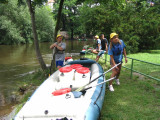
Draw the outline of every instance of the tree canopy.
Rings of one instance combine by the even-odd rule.
[[[33,43],[33,37],[32,33],[31,22],[29,13],[28,8],[27,6],[19,6],[17,0],[12,0],[10,1],[9,1],[5,4],[0,4],[0,44],[16,44]],[[40,7],[36,6],[36,23],[38,24],[36,24],[39,40],[41,42],[47,41],[51,41],[53,37],[54,28],[55,24],[53,17],[53,13],[52,15],[51,10],[48,6],[44,6]],[[25,2],[22,4],[26,4]]]
[[[76,36],[82,37],[85,33],[89,38],[97,34],[100,35],[102,32],[108,40],[110,32],[117,32],[120,38],[124,40],[127,46],[127,52],[134,52],[151,49],[158,49],[160,44],[160,35],[159,37],[160,31],[160,1],[158,0],[107,0],[65,0],[61,17],[60,26],[60,30],[68,31],[72,39]],[[17,5],[17,0],[8,1],[4,0],[0,2],[7,3],[9,4],[0,4],[0,44],[11,44],[28,43],[32,43],[32,34],[31,30],[29,14],[27,8],[23,6],[19,7]],[[54,1],[52,14],[49,10],[44,4],[38,4],[44,7],[38,8],[40,7],[36,6],[36,17],[38,37],[41,38],[38,40],[42,42],[45,41],[51,41],[53,34],[55,23],[58,13],[58,9],[60,1],[56,0]],[[47,0],[34,0],[35,4],[43,2]]]
[[[160,41],[159,32],[160,34],[160,2],[157,0],[152,0],[153,5],[152,3],[151,5],[151,1],[142,0],[131,0],[133,1],[125,0],[83,0],[79,1],[73,0],[69,0],[64,3],[64,10],[63,12],[61,24],[62,30],[70,31],[74,36],[86,34],[89,38],[89,36],[93,36],[97,34],[100,35],[102,32],[108,40],[109,38],[109,34],[112,32],[116,32],[119,34],[120,38],[124,40],[127,45],[127,51],[131,52],[135,52],[143,50],[153,49],[157,49],[160,45],[158,41]],[[56,16],[56,10],[55,8],[54,13]],[[54,6],[56,9],[56,2]]]

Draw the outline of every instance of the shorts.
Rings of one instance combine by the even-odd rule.
[[[101,50],[98,54],[99,57],[103,56],[101,55],[103,54],[107,51]]]
[[[110,65],[113,65],[111,61],[110,59]],[[116,64],[120,63],[120,62],[115,61]],[[121,61],[121,63],[122,65],[123,61]]]
[[[63,66],[63,62],[65,61],[56,61],[56,67],[59,66]]]

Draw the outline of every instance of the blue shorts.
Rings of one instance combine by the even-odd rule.
[[[99,57],[107,51],[101,50],[98,54]]]
[[[63,62],[65,61],[56,61],[56,67],[59,66],[63,66]]]

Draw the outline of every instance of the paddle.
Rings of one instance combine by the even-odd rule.
[[[113,77],[107,80],[105,80],[105,81],[93,86],[87,87],[89,88],[84,88],[84,89],[79,92],[81,92],[85,91],[89,89],[97,86],[103,84],[116,78],[117,77]]]
[[[79,91],[74,91],[72,92],[75,98],[79,98],[81,95],[86,93],[86,90],[90,89],[99,85],[103,84],[116,78],[117,77],[113,77],[107,80],[105,80],[105,81],[93,86],[87,87],[89,88],[84,88],[83,90]]]
[[[83,90],[86,86],[90,84],[99,78],[104,75],[108,72],[115,68],[116,67],[121,64],[121,62],[117,64],[102,74],[94,79],[90,81],[90,82],[83,86],[75,90],[75,92],[79,92]],[[72,88],[66,88],[58,90],[57,90],[51,93],[55,96],[56,96],[68,93],[72,91],[74,91],[70,89]]]
[[[121,64],[121,62],[117,64],[105,72],[99,76],[92,80],[88,83],[85,85],[75,90],[76,91],[81,91],[83,89],[88,85],[96,80],[102,76],[103,76],[110,71],[116,67]]]
[[[49,77],[51,74],[52,67],[54,60],[54,56],[56,52],[56,47],[54,47],[53,50],[52,58],[51,63],[50,72]],[[58,42],[55,43],[59,46],[61,46],[62,42],[58,43]]]

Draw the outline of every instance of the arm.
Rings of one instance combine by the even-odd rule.
[[[113,65],[114,66],[117,64],[115,63],[113,55],[110,55],[111,61],[111,62]]]
[[[100,44],[98,44],[98,51],[100,51]]]
[[[111,59],[111,64],[114,66],[117,64],[115,63],[113,55],[110,55]],[[119,68],[117,67],[114,68],[117,70],[119,70]]]
[[[64,48],[63,48],[56,43],[52,44],[50,47],[50,49],[53,49],[55,47],[59,50],[64,50]]]
[[[53,49],[55,47],[56,43],[55,43],[51,45],[50,48],[51,49]]]
[[[56,45],[55,47],[59,50],[63,51],[62,50],[64,49],[60,46]]]
[[[125,59],[125,63],[127,63],[128,62],[126,54],[126,51],[124,47],[123,52]]]

